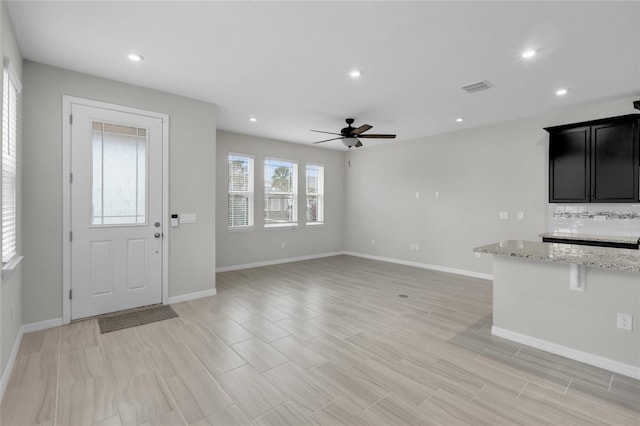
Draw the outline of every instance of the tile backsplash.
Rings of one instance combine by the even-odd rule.
[[[640,204],[549,204],[549,232],[556,232],[613,236],[640,236]]]

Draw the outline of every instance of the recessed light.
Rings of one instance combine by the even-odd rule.
[[[144,60],[144,58],[142,55],[135,53],[130,53],[128,56],[128,58],[132,61],[136,62],[140,62]]]
[[[352,70],[349,74],[351,78],[356,78],[360,77],[362,73],[361,72],[360,70]]]
[[[537,53],[536,50],[530,49],[525,51],[521,54],[521,56],[522,58],[527,59],[533,57]]]
[[[460,117],[456,119],[456,123],[457,122],[459,123],[464,121],[464,118],[462,117]]]
[[[249,121],[253,122],[257,122],[257,118],[255,117],[251,117],[250,116]]]
[[[567,94],[568,90],[569,89],[560,88],[562,89],[559,89],[555,92],[556,96],[562,96]]]

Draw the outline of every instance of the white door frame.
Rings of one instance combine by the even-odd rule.
[[[71,162],[71,124],[70,120],[72,104],[77,104],[146,116],[162,120],[163,127],[162,138],[162,228],[163,235],[162,244],[162,283],[161,300],[163,304],[168,300],[169,254],[169,225],[170,221],[169,204],[169,115],[161,113],[71,96],[63,95],[62,116],[63,155],[62,160],[63,216],[62,239],[63,243],[62,262],[62,285],[63,325],[71,322],[71,306],[69,296],[71,285],[71,244],[70,240],[71,222],[71,191],[70,184]]]

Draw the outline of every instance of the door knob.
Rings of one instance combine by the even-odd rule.
[[[161,237],[161,233],[155,233],[154,236],[155,238],[159,238]]]

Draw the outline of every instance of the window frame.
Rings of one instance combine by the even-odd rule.
[[[313,163],[307,163],[305,169],[305,182],[306,226],[319,226],[324,225],[325,221],[324,209],[325,185],[325,167],[323,164]],[[311,167],[318,168],[318,174],[317,193],[309,193],[309,168]],[[317,221],[309,221],[309,200],[310,196],[316,197],[316,213]]]
[[[253,230],[255,226],[255,161],[255,157],[251,155],[233,152],[229,152],[227,155],[227,231],[246,231]],[[247,191],[232,191],[230,187],[230,173],[231,169],[229,165],[232,157],[248,160],[248,178],[247,176],[248,187]],[[247,225],[231,225],[229,213],[230,209],[230,199],[232,195],[246,195],[248,198],[248,210]]]
[[[2,127],[2,149],[1,153],[2,175],[2,184],[1,188],[2,196],[2,272],[13,270],[23,257],[18,255],[19,227],[18,203],[19,177],[19,152],[18,135],[20,118],[19,103],[19,97],[22,87],[16,71],[9,57],[3,57],[3,64]],[[10,232],[12,236],[8,237],[5,227],[8,222],[11,227]],[[13,208],[7,212],[7,204],[5,200],[10,201]]]
[[[263,219],[264,229],[271,229],[294,228],[298,226],[298,161],[294,160],[271,157],[265,157],[263,164],[263,176],[264,198],[264,217]],[[268,169],[267,164],[268,162],[290,163],[292,168],[291,187],[289,192],[275,191],[268,191],[266,186],[267,178],[266,174]],[[268,194],[285,195],[289,195],[292,201],[291,208],[291,220],[287,222],[267,222],[267,208],[272,200],[268,198]]]

